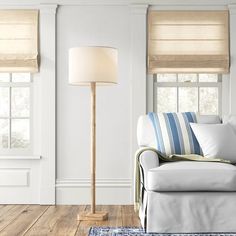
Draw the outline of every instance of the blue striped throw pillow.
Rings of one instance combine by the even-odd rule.
[[[183,113],[148,113],[148,115],[155,131],[157,150],[163,154],[167,156],[174,154],[183,154],[181,155],[190,154],[201,154],[201,150],[198,142],[190,126],[190,123],[197,123],[196,114],[193,112],[185,112]]]

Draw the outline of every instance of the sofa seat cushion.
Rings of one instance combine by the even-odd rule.
[[[159,166],[148,171],[146,186],[147,190],[154,191],[219,191],[236,191],[236,166],[230,164],[211,162],[178,161],[180,162],[173,162],[165,163]]]

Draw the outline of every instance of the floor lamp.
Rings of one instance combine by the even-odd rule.
[[[114,83],[117,83],[117,51],[115,48],[105,47],[92,46],[90,47],[83,47],[71,48],[69,51],[69,84],[76,85],[89,85],[91,90],[91,212],[83,212],[78,215],[78,220],[105,220],[109,217],[107,212],[100,212],[96,211],[96,84],[102,85]]]

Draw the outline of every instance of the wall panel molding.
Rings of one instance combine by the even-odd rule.
[[[56,159],[56,22],[57,4],[40,4],[40,33],[39,31],[40,38],[40,57],[41,61],[40,70],[41,94],[41,144],[41,153],[42,159],[40,163],[41,170],[40,189],[40,204],[55,204],[55,193]]]
[[[235,106],[236,95],[235,90],[236,92],[236,43],[235,45],[236,39],[236,4],[233,4],[228,6],[230,15],[229,13],[230,25],[229,23],[230,31],[230,75],[229,95],[230,106],[229,113],[232,114],[236,114],[236,104]]]
[[[132,5],[131,10],[131,42],[130,40],[131,53],[130,78],[131,82],[130,91],[131,107],[131,111],[130,118],[131,116],[130,125],[130,143],[131,147],[130,158],[131,162],[130,163],[130,173],[133,173],[134,167],[133,159],[136,151],[138,149],[137,138],[137,126],[138,118],[142,115],[146,114],[147,107],[146,104],[146,79],[147,75],[146,70],[146,58],[147,54],[146,50],[147,44],[147,15],[148,5]],[[133,187],[130,192],[133,196]]]
[[[29,187],[30,169],[26,168],[0,168],[0,187]]]

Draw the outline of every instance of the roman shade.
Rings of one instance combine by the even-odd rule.
[[[0,72],[38,72],[38,10],[0,10]]]
[[[164,72],[193,72],[198,73],[202,72],[207,73],[227,73],[229,70],[229,48],[228,15],[228,11],[156,11],[149,11],[148,18],[148,72],[152,74]]]

